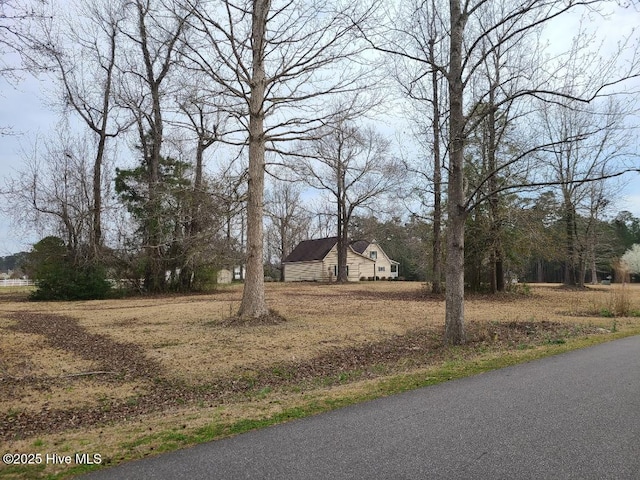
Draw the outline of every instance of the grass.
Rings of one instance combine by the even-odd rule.
[[[637,287],[629,285],[615,285],[608,288],[606,291],[600,290],[598,295],[591,299],[591,304],[586,313],[593,315],[610,318],[617,317],[632,317],[637,316],[638,310],[634,308],[634,294]]]
[[[237,286],[214,295],[65,303],[28,303],[0,295],[0,376],[20,379],[11,395],[0,397],[0,412],[18,419],[21,413],[76,407],[109,411],[120,404],[140,406],[155,385],[173,382],[198,395],[176,399],[166,411],[145,413],[127,419],[49,433],[26,434],[3,442],[6,451],[26,453],[99,453],[106,466],[319,413],[368,400],[520,363],[640,332],[640,322],[632,313],[640,309],[640,286],[628,285],[623,293],[629,305],[629,315],[609,318],[599,314],[614,299],[613,290],[590,289],[584,292],[563,291],[552,286],[531,286],[530,295],[472,296],[467,299],[466,315],[481,340],[470,346],[421,351],[419,345],[398,360],[383,360],[352,367],[329,363],[306,379],[296,368],[341,352],[370,352],[364,347],[411,336],[417,328],[433,328],[433,342],[437,343],[444,316],[444,300],[423,297],[421,285],[397,282],[365,283],[351,286],[267,284],[267,301],[289,320],[285,324],[263,327],[222,326],[231,304],[237,305],[242,291]],[[133,378],[104,375],[71,378],[66,375],[101,369],[100,360],[50,346],[41,335],[15,331],[14,312],[64,315],[73,318],[90,335],[103,335],[117,342],[135,344],[149,361],[157,362],[163,370],[158,378]],[[94,465],[7,467],[0,464],[0,478],[65,478],[100,467]],[[208,396],[221,378],[241,382],[221,397]],[[526,322],[527,332],[512,338],[505,337],[504,324]],[[555,326],[536,337],[531,333],[546,322]],[[37,382],[49,382],[44,390]]]

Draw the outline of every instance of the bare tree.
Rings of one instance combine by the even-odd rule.
[[[465,179],[465,147],[470,134],[475,131],[492,109],[481,115],[479,107],[486,103],[490,89],[483,92],[473,90],[473,83],[486,60],[497,48],[508,49],[529,33],[557,18],[580,7],[593,8],[606,2],[594,0],[560,2],[556,0],[541,1],[529,0],[517,4],[484,0],[469,1],[449,0],[448,6],[422,3],[420,9],[434,8],[433,14],[448,22],[444,39],[448,53],[447,63],[433,65],[429,58],[406,49],[405,44],[397,41],[388,42],[388,35],[378,41],[372,36],[368,37],[376,49],[419,62],[442,72],[447,80],[449,109],[448,126],[447,249],[445,342],[455,344],[465,342],[464,319],[464,241],[465,221],[470,210],[479,204],[468,194]],[[600,59],[600,69],[589,82],[584,83],[581,91],[568,95],[561,91],[558,79],[576,73],[567,71],[565,64],[576,52],[572,51],[555,56],[545,67],[529,74],[529,80],[492,107],[499,108],[509,102],[523,98],[540,98],[550,103],[561,103],[568,98],[588,102],[600,95],[610,93],[615,85],[624,80],[638,75],[638,55],[634,52],[625,64],[621,62],[621,53],[631,45],[627,38],[622,40],[620,49],[609,57]],[[530,154],[546,146],[537,145],[497,167],[500,172],[526,158]],[[476,189],[488,182],[493,174],[489,173]],[[498,191],[517,187],[511,185],[497,188]],[[583,42],[581,53],[590,46]],[[489,200],[486,195],[478,199],[482,202]],[[397,27],[391,26],[388,31],[397,32]],[[413,36],[415,32],[408,32],[408,36]],[[580,59],[587,60],[583,54]]]
[[[170,122],[176,127],[177,144],[188,146],[189,155],[193,156],[193,167],[194,175],[190,200],[191,212],[186,227],[189,242],[195,250],[201,250],[203,246],[197,239],[203,235],[215,216],[222,216],[222,212],[234,207],[230,206],[228,198],[221,201],[220,197],[225,188],[222,183],[233,182],[226,174],[221,174],[216,181],[205,182],[205,173],[206,153],[216,150],[228,124],[228,117],[221,105],[215,101],[222,95],[216,95],[215,91],[210,90],[203,75],[195,75],[183,84],[178,92],[176,102],[182,116]],[[180,274],[183,288],[187,288],[193,281],[197,281],[195,272],[185,265]],[[217,201],[216,215],[211,210],[211,200]],[[211,195],[213,187],[216,196]]]
[[[99,259],[103,244],[102,224],[103,198],[103,166],[107,149],[107,139],[116,137],[128,127],[130,123],[119,118],[113,99],[113,88],[118,52],[120,27],[124,20],[124,6],[120,3],[95,3],[88,5],[75,5],[66,17],[52,17],[50,22],[43,23],[42,38],[38,39],[37,50],[43,64],[49,64],[61,86],[61,102],[64,113],[71,112],[77,115],[86,126],[95,136],[96,145],[92,177],[92,226],[89,241],[89,253],[94,260]]]
[[[33,26],[49,16],[44,12],[47,0],[0,0],[0,78],[6,81],[8,85],[14,86],[23,78],[23,74],[30,72],[35,73],[46,69],[48,65],[41,63],[36,54],[38,42],[34,40]],[[15,134],[11,125],[0,125],[0,137]]]
[[[471,79],[488,54],[494,51],[498,45],[508,49],[514,40],[521,39],[524,33],[533,31],[539,26],[580,6],[598,5],[596,1],[577,2],[537,1],[532,0],[513,6],[509,3],[504,3],[489,16],[482,14],[484,10],[491,7],[491,2],[484,1],[461,3],[457,0],[449,0],[450,23],[448,79],[450,112],[449,127],[449,159],[447,253],[447,307],[445,327],[445,343],[460,343],[465,341],[464,324],[464,227],[467,214],[471,206],[465,190],[465,140],[478,124],[471,116],[465,115],[464,102]],[[556,104],[569,99],[586,102],[594,99],[607,87],[638,74],[638,64],[632,62],[621,74],[615,68],[620,56],[614,55],[601,65],[601,70],[581,91],[568,94],[561,89],[554,76],[543,75],[540,70],[535,83],[523,84],[493,107],[498,107],[519,98],[537,97]],[[483,49],[483,39],[491,37],[495,32],[499,32],[499,42],[492,42],[492,48]],[[524,157],[519,155],[498,167],[502,171]],[[594,173],[588,179],[593,180],[608,176],[603,172]],[[536,145],[534,151],[544,149],[545,145]],[[470,28],[470,19],[479,20]],[[478,111],[473,105],[470,112]],[[580,73],[573,71],[569,75]]]
[[[57,138],[38,142],[33,152],[25,158],[25,167],[9,180],[3,193],[7,198],[11,209],[4,209],[18,225],[30,225],[43,237],[47,235],[54,235],[62,238],[76,265],[84,264],[87,256],[86,248],[91,228],[91,164],[85,160],[91,155],[86,149],[87,143],[70,135],[65,125],[60,124]]]
[[[600,246],[603,234],[600,223],[607,209],[611,203],[609,199],[614,193],[613,189],[607,187],[607,182],[603,181],[591,182],[589,189],[588,200],[586,204],[587,209],[586,242],[587,257],[584,268],[585,272],[580,277],[586,280],[586,271],[590,269],[590,274],[591,284],[598,284],[597,262],[598,260],[598,247]]]
[[[374,207],[374,201],[384,194],[391,194],[400,181],[400,164],[389,152],[390,142],[370,127],[360,128],[348,120],[344,120],[331,127],[324,128],[315,141],[307,145],[301,145],[300,150],[303,155],[296,169],[302,181],[306,182],[313,188],[327,192],[336,206],[335,215],[337,226],[338,265],[337,282],[344,282],[348,281],[347,264],[347,251],[349,243],[349,227],[353,214],[357,209]]]
[[[40,62],[32,55],[37,49],[37,44],[34,40],[32,29],[33,24],[47,18],[43,8],[47,4],[46,0],[21,1],[11,0],[0,0],[0,77],[12,82],[16,80],[20,74],[26,70],[38,70],[45,65]],[[12,63],[5,60],[13,54],[19,57],[22,63]]]
[[[330,2],[322,4],[312,1],[290,2],[273,2],[269,0],[239,1],[223,0],[219,2],[192,2],[191,6],[196,13],[199,22],[193,22],[193,28],[200,33],[200,41],[192,43],[189,56],[195,65],[223,87],[232,100],[235,115],[245,130],[246,137],[234,140],[240,145],[248,145],[247,239],[246,277],[239,317],[258,318],[268,314],[264,293],[263,234],[265,155],[267,151],[285,154],[287,144],[308,135],[331,116],[323,114],[326,97],[357,89],[358,76],[348,61],[362,49],[351,33],[354,29],[350,19],[357,17],[364,23],[370,12],[359,13],[359,5],[337,6]],[[322,75],[328,69],[332,69],[331,75]]]
[[[282,264],[284,259],[295,247],[301,241],[307,239],[310,220],[309,216],[302,206],[301,197],[302,190],[299,185],[285,181],[277,181],[270,190],[265,193],[265,209],[270,225],[267,230],[267,240],[271,240],[271,250],[278,258],[280,273],[280,281],[284,281],[284,271]]]
[[[398,17],[406,20],[406,28],[402,29],[413,33],[408,39],[404,34],[397,36],[406,40],[406,51],[427,60],[427,62],[416,62],[411,58],[403,56],[395,56],[394,75],[402,93],[408,100],[410,107],[413,111],[413,124],[418,143],[432,157],[431,162],[420,160],[419,165],[410,170],[415,173],[417,195],[425,192],[425,183],[431,184],[430,193],[432,197],[432,235],[431,239],[432,255],[431,274],[432,292],[438,294],[442,292],[442,242],[443,206],[442,198],[443,190],[442,174],[443,152],[443,126],[446,115],[446,88],[444,73],[434,66],[444,64],[446,52],[443,40],[446,35],[446,25],[437,13],[436,0],[430,0],[428,8],[423,8],[423,2],[413,2],[402,9]]]
[[[631,138],[624,124],[626,115],[619,102],[610,98],[590,105],[585,105],[580,102],[572,102],[569,108],[556,105],[547,105],[541,111],[543,134],[553,146],[546,155],[540,155],[549,167],[547,173],[549,181],[556,183],[561,197],[565,231],[564,283],[568,286],[583,286],[587,260],[589,249],[593,250],[595,245],[588,246],[598,213],[604,205],[605,200],[602,195],[603,181],[595,182],[594,179],[605,178],[618,171],[617,161],[621,158],[626,158],[630,151]],[[587,209],[587,215],[582,218],[579,214],[581,208]],[[587,225],[581,226],[584,217]]]

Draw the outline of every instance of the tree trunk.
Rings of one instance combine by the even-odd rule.
[[[495,266],[496,289],[499,293],[505,291],[504,263],[502,257],[502,252],[500,248],[499,252],[500,256],[496,261]]]
[[[94,164],[93,175],[93,201],[92,232],[90,240],[90,254],[93,258],[94,262],[99,260],[101,254],[103,241],[102,236],[101,222],[102,202],[102,169],[106,144],[109,115],[109,111],[112,95],[112,91],[113,71],[115,66],[117,48],[116,43],[117,28],[114,24],[110,32],[109,61],[105,69],[106,75],[102,101],[102,117],[100,126],[96,133],[100,136]]]
[[[576,241],[577,236],[576,215],[575,209],[570,202],[565,201],[565,223],[566,245],[565,256],[565,269],[564,284],[567,286],[573,286],[578,287],[584,285],[584,278],[581,279],[582,268],[578,261],[578,255]]]
[[[434,173],[433,177],[434,199],[433,225],[432,266],[432,293],[439,294],[442,292],[442,238],[441,234],[442,212],[442,205],[441,198],[442,192],[441,169],[440,134],[440,117],[438,81],[438,71],[434,68],[432,74],[433,104],[433,131],[434,141],[433,156],[434,154],[433,163]],[[432,65],[435,65],[435,39],[429,43],[430,49],[430,60]]]
[[[284,282],[284,266],[283,262],[290,250],[287,247],[289,243],[287,232],[287,223],[281,217],[279,226],[280,226],[280,262],[280,282]]]
[[[348,232],[344,225],[339,229],[337,246],[338,260],[338,271],[337,282],[342,283],[348,282],[347,262],[348,248]]]
[[[163,134],[162,123],[162,117],[160,109],[160,93],[157,85],[152,85],[151,92],[153,107],[153,121],[151,135],[152,148],[148,159],[149,183],[149,200],[147,210],[147,229],[148,235],[146,244],[148,261],[146,289],[151,292],[162,292],[165,287],[165,271],[162,250],[163,241],[161,231],[162,220],[160,210],[160,163]]]
[[[496,155],[498,146],[496,116],[496,86],[500,84],[500,76],[499,68],[496,68],[496,77],[489,91],[489,110],[487,119],[488,133],[487,159],[489,176],[488,180],[489,198],[489,203],[491,218],[490,234],[491,240],[491,256],[492,268],[490,269],[491,279],[491,289],[492,293],[500,292],[504,291],[505,287],[503,267],[503,257],[501,241],[501,232],[502,228],[499,209],[500,199],[497,192],[498,184],[497,178],[498,170]]]
[[[147,32],[145,21],[147,7],[141,3],[137,1],[138,17],[138,24],[142,54],[142,59],[145,65],[145,78],[150,92],[152,113],[149,123],[151,139],[147,139],[146,132],[142,128],[140,133],[142,142],[151,142],[151,150],[144,148],[148,171],[148,202],[146,208],[145,245],[147,261],[145,280],[145,288],[150,292],[159,292],[165,290],[165,267],[162,256],[162,240],[161,229],[162,219],[160,213],[160,167],[161,149],[163,141],[163,122],[160,97],[160,81],[155,78],[152,55],[149,49]]]
[[[348,230],[349,215],[347,211],[347,201],[345,187],[345,173],[343,167],[343,160],[339,153],[336,163],[337,193],[337,217],[338,221],[337,230],[337,252],[338,256],[337,277],[336,281],[339,283],[344,283],[348,282],[347,264]],[[342,133],[338,132],[340,140],[342,142]]]
[[[93,185],[92,220],[92,227],[89,245],[90,252],[89,253],[95,263],[100,257],[100,253],[102,245],[101,215],[102,205],[102,167],[106,140],[105,129],[99,133],[100,136],[93,171]],[[106,129],[106,124],[104,128]]]
[[[263,241],[263,226],[265,159],[264,110],[264,104],[266,81],[264,61],[264,49],[267,17],[269,9],[269,0],[257,0],[253,2],[252,23],[252,72],[251,91],[249,101],[249,157],[247,207],[247,241],[246,274],[241,305],[238,314],[241,318],[258,318],[268,314],[268,309],[266,304],[264,286]]]
[[[450,109],[449,128],[450,141],[449,150],[448,193],[448,210],[446,285],[446,314],[444,343],[449,344],[461,344],[465,343],[464,314],[464,234],[466,217],[464,183],[464,134],[465,120],[463,111],[462,49],[465,20],[460,8],[459,0],[450,0],[450,14],[451,30],[450,41],[449,102]]]

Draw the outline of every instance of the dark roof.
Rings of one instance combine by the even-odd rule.
[[[282,263],[323,260],[337,242],[337,237],[329,237],[320,239],[301,241],[296,247],[283,261]],[[371,243],[365,240],[358,240],[350,243],[350,247],[358,254],[362,254]]]
[[[301,241],[295,248],[283,261],[282,263],[320,260],[324,259],[329,252],[337,242],[337,237],[329,237],[331,238],[326,238],[311,240]]]
[[[365,240],[359,240],[352,242],[350,245],[353,250],[361,255],[365,250],[369,245],[371,243]]]

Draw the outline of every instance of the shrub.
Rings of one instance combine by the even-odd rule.
[[[100,299],[105,298],[111,290],[111,286],[106,277],[105,269],[99,265],[75,265],[69,251],[62,240],[56,237],[47,237],[35,244],[28,258],[28,268],[30,275],[34,280],[37,288],[31,295],[32,300],[77,300]]]
[[[531,295],[531,291],[530,286],[526,283],[508,283],[505,288],[506,291],[516,294],[527,296]]]
[[[217,287],[217,270],[209,266],[201,266],[196,268],[194,272],[191,288],[194,291],[202,292],[215,291]]]

